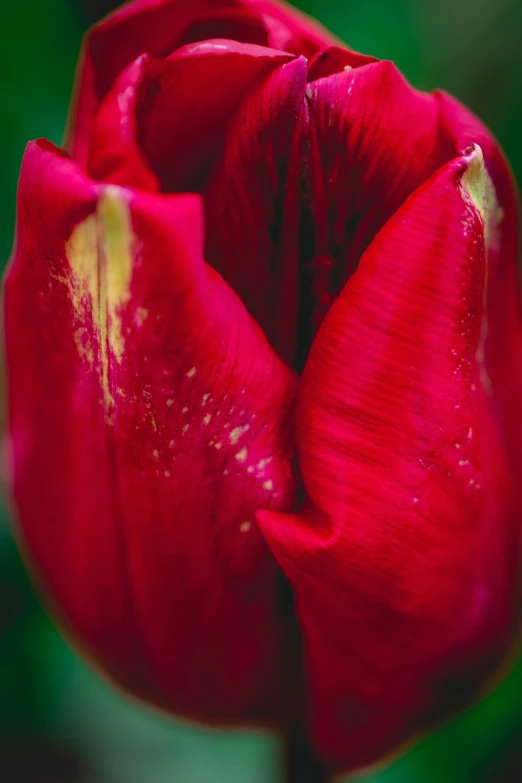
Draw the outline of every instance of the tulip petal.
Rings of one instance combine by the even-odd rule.
[[[216,7],[201,15],[196,16],[185,30],[180,40],[176,42],[176,47],[180,47],[186,44],[200,42],[212,39],[226,39],[239,42],[274,48],[280,48],[270,43],[269,30],[262,16],[246,5],[229,5],[227,8],[223,2],[220,7]]]
[[[520,544],[521,492],[508,463],[503,435],[496,419],[483,347],[487,334],[487,259],[494,258],[501,222],[495,192],[478,147],[473,148],[447,164],[413,194],[379,232],[326,317],[314,341],[301,381],[297,411],[298,456],[310,507],[294,516],[264,510],[257,515],[264,535],[295,590],[297,611],[303,632],[310,689],[310,730],[321,753],[336,765],[349,767],[370,762],[407,736],[417,725],[434,717],[447,696],[474,686],[507,640],[512,626]]]
[[[353,62],[348,69],[311,82],[307,90],[310,119],[310,192],[312,235],[308,257],[303,268],[309,301],[303,303],[303,310],[308,313],[307,323],[302,324],[298,366],[302,366],[313,337],[332,301],[357,266],[362,253],[383,224],[404,201],[406,197],[457,151],[440,135],[438,102],[434,97],[412,89],[391,62],[365,63],[365,57],[346,52]],[[342,52],[330,53],[333,68]],[[321,68],[321,61],[314,61],[311,74]],[[328,55],[324,66],[329,72]]]
[[[499,210],[502,216],[502,230],[498,237],[498,246],[490,252],[488,276],[488,339],[484,342],[488,372],[495,390],[497,415],[501,423],[506,444],[509,449],[515,472],[522,476],[522,418],[520,414],[522,395],[522,297],[520,255],[520,237],[521,208],[518,188],[513,175],[499,145],[484,125],[470,112],[455,99],[445,93],[436,92],[440,107],[441,124],[447,137],[453,140],[456,147],[464,148],[474,141],[480,146],[497,195]]]
[[[312,82],[338,73],[378,62],[378,59],[372,56],[364,55],[341,46],[328,46],[315,54],[309,64],[309,70],[308,81]]]
[[[304,99],[307,71],[305,58],[299,58],[276,69],[246,96],[229,125],[220,161],[204,193],[206,221],[206,259],[218,270],[234,289],[263,330],[271,344],[288,363],[292,363],[295,351],[298,307],[299,223],[301,215],[301,200],[305,131]]]
[[[286,366],[279,360],[234,293],[202,259],[202,207],[198,196],[164,196],[94,183],[51,144],[40,142],[29,145],[21,173],[16,251],[7,277],[5,321],[9,380],[9,427],[13,492],[29,549],[64,617],[91,655],[129,690],[168,709],[211,720],[266,719],[284,710],[292,684],[284,673],[287,635],[277,604],[278,569],[258,529],[254,513],[259,507],[290,508],[293,502],[290,419],[295,380]]]
[[[140,55],[147,54],[153,57],[164,57],[188,41],[193,41],[199,24],[201,36],[214,39],[226,30],[226,37],[234,37],[238,34],[237,23],[227,30],[226,21],[237,14],[259,15],[260,34],[267,30],[267,45],[273,48],[286,48],[292,53],[312,56],[315,51],[338,41],[317,23],[286,4],[264,0],[192,0],[189,4],[183,0],[135,0],[125,4],[93,28],[86,37],[78,70],[78,80],[69,123],[68,146],[74,159],[84,167],[87,162],[91,130],[98,107],[120,73]],[[265,43],[252,34],[252,20],[240,39],[248,43]],[[203,24],[208,17],[216,20],[216,28],[213,33]]]
[[[341,41],[317,21],[283,0],[243,0],[249,7],[260,14],[269,30],[269,45],[275,48],[281,48],[294,54],[312,58],[316,52],[330,45],[340,45]]]
[[[102,102],[94,123],[89,149],[89,158],[87,170],[91,177],[115,184],[156,191],[160,189],[157,178],[150,169],[139,147],[137,132],[137,106],[144,76],[144,65],[147,57],[141,56],[118,76],[114,85]]]
[[[228,123],[235,114],[243,96],[256,87],[257,82],[279,66],[294,59],[292,55],[267,48],[225,40],[210,40],[202,43],[186,45],[164,61],[150,61],[147,66],[148,79],[143,94],[139,125],[140,146],[151,166],[160,178],[163,191],[199,191],[218,155]]]

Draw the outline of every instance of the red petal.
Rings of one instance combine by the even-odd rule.
[[[455,153],[454,147],[440,136],[438,103],[436,99],[410,87],[391,62],[380,62],[350,69],[313,82],[308,87],[310,114],[311,203],[314,239],[308,286],[315,298],[307,307],[313,314],[308,333],[303,331],[302,356],[306,355],[311,340],[331,302],[356,267],[364,250],[381,227],[412,191]]]
[[[137,119],[136,114],[146,57],[142,56],[129,66],[117,79],[113,87],[102,102],[95,120],[89,148],[88,173],[93,177],[107,182],[155,191],[159,189],[158,180],[149,168],[139,148],[137,136]]]
[[[233,287],[281,356],[291,364],[294,358],[297,322],[299,231],[301,188],[304,147],[304,95],[307,74],[306,61],[300,58],[277,69],[245,97],[228,127],[226,139],[220,162],[205,192],[205,207],[207,228],[206,257]]]
[[[286,2],[274,0],[244,0],[245,3],[262,17],[270,32],[269,45],[275,48],[282,48],[297,55],[302,55],[308,58],[312,58],[316,52],[327,46],[341,44],[340,40],[316,20],[305,14]]]
[[[266,48],[224,40],[214,40],[185,46],[165,61],[154,61],[148,64],[148,85],[144,95],[140,128],[141,147],[160,179],[164,191],[199,190],[221,148],[227,124],[236,111],[241,98],[253,88],[261,77],[266,76],[276,67],[293,59],[291,55]]]
[[[248,6],[231,6],[218,8],[207,12],[194,19],[185,31],[181,39],[177,42],[177,46],[213,39],[227,39],[239,42],[271,47],[269,29],[263,18]]]
[[[217,30],[201,29],[201,34],[213,38],[223,33],[222,19],[237,14],[258,15],[260,27],[267,32],[267,44],[273,48],[287,47],[290,52],[312,56],[317,50],[338,41],[318,24],[286,4],[261,0],[191,0],[190,4],[183,0],[136,0],[124,5],[92,29],[86,38],[78,71],[78,83],[71,113],[68,138],[73,157],[82,165],[86,165],[92,124],[100,102],[109,90],[120,72],[144,52],[152,57],[166,56],[187,40],[193,40],[198,24],[204,25],[206,19],[216,19]],[[252,29],[250,24],[243,39],[252,42]],[[234,31],[227,28],[227,38]]]
[[[71,162],[45,142],[29,145],[21,174],[16,254],[6,281],[6,331],[9,378],[9,430],[12,453],[13,491],[29,550],[68,623],[94,657],[127,688],[167,708],[210,719],[230,720],[273,717],[291,688],[284,666],[287,632],[278,613],[276,591],[278,571],[255,522],[254,511],[262,507],[289,508],[293,497],[289,427],[294,381],[232,291],[202,260],[202,215],[198,196],[160,196],[92,183]]]
[[[188,4],[182,0],[136,0],[125,4],[93,28],[85,38],[82,56],[78,68],[78,81],[70,119],[68,138],[73,157],[83,166],[87,163],[89,143],[92,126],[100,102],[107,93],[119,74],[132,62],[144,53],[154,57],[164,56],[172,52],[185,30],[198,16],[224,6],[236,6],[235,0],[194,0]]]
[[[316,21],[286,3],[270,2],[255,0],[243,0],[239,7],[227,7],[223,2],[219,8],[209,10],[194,19],[177,45],[214,38],[225,38],[243,42],[257,44],[287,51],[296,55],[311,57],[320,49],[340,42],[337,38]]]
[[[314,55],[309,64],[309,71],[308,80],[313,81],[336,74],[342,71],[348,71],[352,69],[378,62],[378,59],[372,56],[364,55],[340,46],[328,46]]]
[[[394,745],[443,705],[442,687],[471,685],[506,641],[513,618],[520,545],[521,494],[516,474],[510,472],[502,433],[497,424],[495,397],[481,352],[489,313],[483,306],[485,275],[485,218],[488,255],[494,254],[495,234],[501,230],[490,187],[478,148],[446,165],[415,193],[384,227],[364,255],[357,270],[329,312],[313,344],[300,387],[298,410],[298,450],[304,485],[315,507],[297,517],[265,511],[258,515],[265,536],[293,586],[304,636],[311,693],[311,731],[322,754],[344,767],[367,763]]]
[[[484,346],[488,372],[493,384],[497,401],[497,412],[512,459],[518,466],[517,470],[522,476],[522,424],[520,391],[522,387],[522,291],[520,283],[520,242],[521,208],[518,188],[508,164],[498,144],[484,125],[455,99],[444,93],[436,93],[440,106],[441,122],[445,135],[453,140],[456,147],[463,149],[472,143],[477,143],[483,151],[484,159],[495,189],[502,218],[502,229],[497,238],[497,245],[490,254],[488,274],[488,336]]]

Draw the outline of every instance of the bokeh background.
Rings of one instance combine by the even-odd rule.
[[[0,783],[283,783],[278,741],[255,732],[219,732],[162,719],[127,701],[92,673],[62,641],[38,601],[25,574],[2,507],[0,517]],[[459,96],[491,127],[505,149],[520,185],[522,180],[522,0],[307,0],[295,3],[318,18],[353,47],[361,51],[394,60],[414,85],[426,90],[439,86]],[[19,0],[3,4],[0,13],[0,262],[5,265],[12,245],[16,185],[21,157],[27,140],[42,136],[61,142],[78,50],[84,29],[116,4],[108,0]],[[367,783],[505,783],[522,781],[522,662],[512,663],[498,688],[474,707],[429,736],[391,764],[362,778]]]

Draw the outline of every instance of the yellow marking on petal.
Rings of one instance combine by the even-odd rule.
[[[492,179],[485,166],[482,150],[479,145],[475,144],[467,167],[461,179],[464,200],[473,208],[478,211],[483,223],[486,242],[497,238],[493,236],[503,217],[503,211],[499,204]]]
[[[75,311],[79,313],[85,305],[84,298],[87,294],[93,300],[97,298],[98,290],[97,259],[98,255],[98,235],[96,214],[91,214],[82,222],[75,227],[66,245],[67,255],[76,286],[69,286]]]
[[[240,524],[240,532],[247,532],[251,529],[251,525],[250,521],[245,521]]]
[[[474,148],[470,155],[467,167],[460,180],[462,197],[474,214],[478,212],[483,226],[485,250],[485,273],[483,311],[479,342],[476,353],[476,357],[482,388],[488,396],[493,395],[492,383],[486,367],[485,348],[489,333],[487,300],[488,284],[488,251],[490,247],[498,248],[500,240],[500,224],[503,218],[503,211],[498,201],[493,182],[485,166],[482,150],[479,145],[473,144]]]
[[[73,306],[77,326],[75,330],[74,339],[80,356],[92,368],[94,364],[94,350],[89,332],[85,325],[93,308],[92,304],[98,297],[97,269],[98,241],[96,215],[92,213],[84,221],[75,227],[66,245],[66,253],[71,271],[71,277],[56,277],[67,286]]]
[[[242,463],[246,461],[248,454],[248,452],[246,448],[242,448],[235,456],[236,460],[237,460]]]
[[[138,307],[135,314],[135,319],[138,326],[141,327],[148,316],[148,308]]]
[[[236,444],[241,436],[250,428],[248,424],[247,425],[235,427],[229,434],[229,439],[232,445]]]
[[[74,333],[74,341],[80,357],[88,364],[90,370],[92,370],[94,363],[94,358],[95,352],[92,343],[91,336],[88,328],[79,326]]]
[[[97,213],[93,213],[75,227],[66,245],[66,253],[71,271],[71,279],[67,281],[76,321],[79,325],[75,332],[75,341],[81,357],[87,359],[91,370],[94,363],[94,350],[84,350],[82,337],[85,333],[85,325],[92,319],[92,327],[99,345],[101,369],[101,384],[107,411],[112,401],[108,381],[108,362],[106,340],[106,314],[102,313],[100,303],[101,289],[100,291],[99,236]]]
[[[131,226],[130,208],[122,195],[121,189],[115,186],[107,186],[99,199],[97,211],[103,242],[105,275],[100,275],[100,296],[102,303],[106,300],[106,311],[109,317],[108,332],[109,344],[117,361],[121,362],[124,346],[121,324],[120,308],[126,305],[130,297],[130,287],[132,272],[132,246],[134,239]],[[104,283],[105,289],[103,297],[102,288]]]
[[[71,273],[70,279],[64,280],[69,290],[76,320],[75,340],[80,356],[87,361],[92,370],[94,363],[94,350],[85,326],[92,320],[92,329],[99,345],[100,379],[107,414],[114,401],[110,388],[109,368],[112,357],[119,363],[122,359],[124,344],[121,326],[121,308],[126,305],[130,297],[130,285],[132,273],[132,246],[134,238],[132,233],[129,207],[119,187],[107,185],[99,198],[96,211],[75,227],[65,247]]]

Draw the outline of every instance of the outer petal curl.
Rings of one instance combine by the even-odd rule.
[[[502,213],[479,147],[471,145],[462,156],[445,165],[403,205],[378,234],[362,258],[359,267],[327,315],[311,349],[300,387],[297,414],[299,462],[311,505],[296,516],[267,511],[258,514],[263,533],[295,590],[310,686],[310,731],[323,756],[340,767],[352,767],[374,760],[444,708],[456,685],[470,692],[508,642],[513,627],[518,593],[522,499],[519,479],[498,410],[505,375],[494,372],[496,322],[516,322],[518,315],[491,308],[489,271],[514,261],[498,254],[503,245]],[[510,369],[519,377],[512,356]],[[521,388],[511,394],[520,400]]]
[[[69,123],[68,146],[74,159],[84,166],[87,161],[92,127],[100,102],[108,92],[117,77],[130,63],[143,54],[163,58],[185,43],[220,37],[286,50],[293,54],[311,57],[319,50],[338,41],[319,24],[285,3],[274,0],[193,0],[188,3],[184,0],[135,0],[126,4],[93,28],[86,37],[78,71],[77,88]]]
[[[285,673],[286,630],[277,610],[278,570],[257,527],[253,513],[260,507],[291,508],[294,490],[289,458],[293,450],[288,431],[295,381],[230,288],[203,260],[201,206],[198,196],[160,196],[92,182],[65,156],[44,141],[28,145],[20,181],[16,251],[7,279],[5,320],[9,382],[9,424],[13,493],[30,553],[65,618],[88,651],[126,688],[170,710],[212,720],[265,719],[283,710],[291,686]]]

